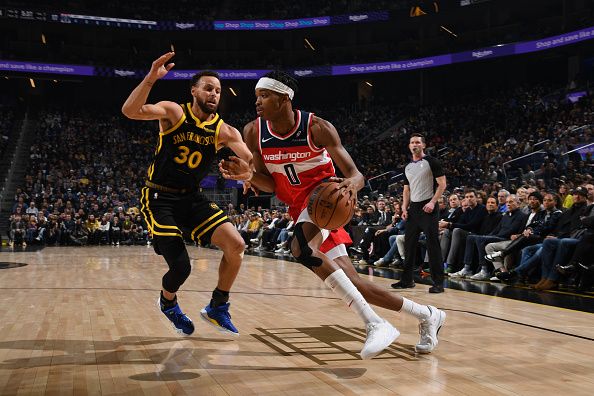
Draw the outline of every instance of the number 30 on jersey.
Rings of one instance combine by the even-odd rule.
[[[190,154],[190,149],[185,146],[177,146],[180,151],[178,156],[174,157],[174,161],[179,164],[187,163],[187,165],[190,169],[194,169],[198,167],[202,159],[202,155],[199,151],[195,151]]]

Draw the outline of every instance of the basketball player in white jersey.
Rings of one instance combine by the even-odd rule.
[[[367,302],[399,312],[403,311],[419,318],[421,338],[415,349],[418,353],[431,353],[438,344],[437,334],[445,319],[445,313],[435,307],[422,305],[388,291],[358,276],[351,263],[344,244],[352,242],[343,229],[331,231],[318,228],[309,217],[306,207],[308,194],[320,183],[327,180],[338,182],[342,194],[348,194],[355,200],[356,192],[364,186],[364,178],[341,143],[338,133],[331,123],[305,111],[293,109],[292,101],[297,90],[297,81],[283,72],[274,71],[269,73],[259,80],[255,88],[257,119],[247,124],[244,129],[244,140],[253,154],[256,171],[247,185],[260,191],[275,192],[278,198],[289,205],[289,211],[297,223],[291,245],[291,251],[296,260],[311,270],[318,276],[357,313],[366,324],[367,339],[361,353],[363,359],[372,358],[393,342],[399,335],[398,330],[376,314]],[[246,178],[237,170],[242,160],[231,156],[228,161],[221,161],[220,170],[225,178],[234,179]],[[337,164],[345,178],[336,178],[333,162]]]

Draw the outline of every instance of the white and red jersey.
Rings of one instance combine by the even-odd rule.
[[[297,219],[300,213],[307,205],[307,198],[312,190],[325,179],[335,176],[335,170],[330,156],[324,148],[316,147],[311,136],[310,128],[314,115],[305,111],[295,110],[297,120],[293,129],[287,134],[283,136],[273,131],[269,122],[260,117],[258,121],[259,147],[265,166],[275,181],[275,191],[278,198],[289,205],[289,211],[293,219]]]
[[[260,117],[257,119],[259,150],[264,163],[275,182],[275,191],[278,198],[289,205],[289,212],[294,220],[298,220],[302,211],[306,210],[308,196],[315,187],[326,179],[335,176],[335,169],[331,158],[326,149],[315,146],[312,138],[310,129],[314,114],[295,109],[297,120],[292,130],[284,136],[273,131],[269,122]],[[340,228],[329,233],[325,238],[320,250],[325,253],[340,245],[353,243],[344,229]]]

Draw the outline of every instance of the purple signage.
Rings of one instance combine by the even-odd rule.
[[[211,175],[204,177],[200,182],[200,187],[203,188],[216,188],[217,186],[217,176]],[[225,188],[243,188],[243,182],[238,181],[234,180],[225,180]]]
[[[361,64],[332,66],[332,75],[362,74],[367,73],[390,72],[410,70],[433,67],[444,65],[452,63],[451,54],[439,56],[415,59],[411,60]]]
[[[220,75],[221,79],[225,80],[234,79],[258,79],[270,70],[214,70]],[[189,79],[196,73],[201,70],[178,70],[172,69],[163,79]]]
[[[503,56],[514,55],[515,44],[504,44],[496,46],[452,54],[452,63],[472,61],[486,59],[490,59]]]
[[[594,39],[594,27],[590,27],[584,29],[538,40],[527,42],[519,43],[515,45],[515,53],[518,54],[533,52],[567,45],[586,40]]]
[[[404,71],[436,67],[456,63],[480,60],[544,50],[561,46],[568,45],[587,40],[594,39],[594,27],[584,29],[556,36],[528,42],[512,44],[502,44],[491,47],[456,53],[409,60],[346,65],[306,67],[288,70],[297,78],[339,75],[346,75]],[[44,73],[112,77],[112,76],[138,78],[142,78],[147,71],[115,68],[23,62],[0,60],[0,71],[5,71],[35,73]],[[223,79],[249,79],[254,80],[260,78],[270,70],[254,69],[245,70],[217,70]],[[197,70],[173,70],[166,75],[165,79],[189,79]]]
[[[55,64],[11,61],[0,60],[0,70],[16,72],[43,73],[90,76],[94,75],[94,67],[90,66]]]
[[[319,66],[315,67],[306,67],[295,69],[288,70],[287,72],[297,78],[312,77],[327,76],[332,75],[330,66]]]
[[[214,30],[282,30],[317,27],[326,26],[330,25],[330,17],[324,16],[320,17],[296,19],[290,20],[278,20],[236,21],[214,21]]]
[[[380,11],[376,12],[373,12],[357,14],[331,16],[331,24],[340,24],[359,23],[366,22],[385,21],[389,20],[389,13],[385,11]]]

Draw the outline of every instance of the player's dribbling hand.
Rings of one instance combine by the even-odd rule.
[[[327,180],[333,182],[339,183],[336,190],[342,190],[341,193],[343,196],[348,194],[350,195],[350,199],[356,201],[357,193],[356,185],[351,178],[346,178],[332,177]]]
[[[174,52],[168,52],[157,59],[153,62],[151,68],[149,72],[149,76],[154,78],[159,79],[163,77],[174,67],[175,63],[170,63],[166,65],[164,64],[169,61],[175,54]]]
[[[219,170],[225,179],[240,180],[247,180],[251,179],[253,175],[253,171],[249,163],[242,159],[238,157],[234,156],[229,156],[228,160],[221,160],[219,163]]]

